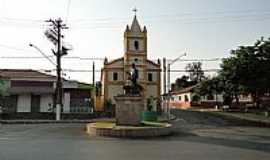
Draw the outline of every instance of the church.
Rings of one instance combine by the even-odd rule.
[[[103,104],[107,101],[111,101],[114,105],[114,96],[120,95],[124,93],[123,87],[128,79],[132,64],[134,64],[138,70],[138,83],[143,87],[143,91],[142,95],[146,103],[147,98],[152,97],[156,98],[159,100],[161,92],[161,68],[160,59],[155,62],[147,59],[147,28],[144,26],[142,29],[139,23],[135,13],[131,26],[127,25],[124,34],[124,53],[123,57],[110,61],[106,57],[104,61],[104,66],[101,71],[101,80],[102,86],[101,93],[101,97]],[[154,107],[154,110],[160,110],[160,107]],[[154,106],[159,106],[158,104]]]

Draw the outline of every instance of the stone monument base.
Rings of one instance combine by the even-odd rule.
[[[144,102],[142,96],[132,95],[121,95],[119,96],[115,96],[116,106],[116,110],[115,114],[116,118],[116,125],[133,126],[139,126],[141,123],[141,114],[144,110]]]
[[[141,138],[152,137],[165,136],[172,135],[173,132],[171,124],[165,123],[159,123],[159,126],[118,126],[114,123],[102,122],[98,122],[96,123],[91,123],[87,124],[86,128],[86,132],[90,135],[95,136],[116,137],[121,138]]]

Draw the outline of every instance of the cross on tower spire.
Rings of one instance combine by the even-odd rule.
[[[134,13],[136,17],[136,14],[138,10],[136,7],[132,10]]]

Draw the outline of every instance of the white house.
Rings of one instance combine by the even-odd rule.
[[[6,92],[9,95],[1,98],[1,104],[4,112],[9,113],[25,113],[29,112],[33,113],[52,112],[55,98],[55,91],[56,77],[48,74],[42,73],[38,71],[33,70],[15,69],[0,69],[0,76],[4,79],[8,86]],[[76,81],[63,80],[63,112],[66,113],[75,112],[79,110],[82,111],[90,111],[91,109],[89,104],[91,96],[91,91],[88,89],[84,89],[80,88],[80,83]]]

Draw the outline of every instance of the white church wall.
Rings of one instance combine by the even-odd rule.
[[[146,93],[146,97],[148,98],[152,96],[155,97],[159,96],[156,94],[158,93],[158,89],[157,85],[148,85],[147,88]]]
[[[116,73],[118,74],[118,80],[116,81],[122,81],[124,79],[123,75],[123,71],[116,70],[114,71],[112,70],[108,72],[108,80],[110,81],[114,81],[113,78],[113,74]]]
[[[107,64],[107,68],[114,68],[123,67],[123,60],[120,60],[116,61],[110,64]]]
[[[152,64],[149,62],[147,64],[147,69],[157,69],[157,66]]]
[[[123,94],[123,86],[119,85],[109,85],[108,88],[108,99],[111,99],[113,103],[115,103],[114,96],[116,96],[122,94]]]
[[[130,65],[134,63],[136,65],[143,65],[144,64],[144,60],[143,62],[144,58],[142,57],[131,57],[129,61],[129,63]]]
[[[148,79],[148,75],[149,73],[152,74],[152,82],[157,82],[158,76],[157,72],[152,72],[154,71],[149,72],[148,70],[147,75],[147,81]]]

